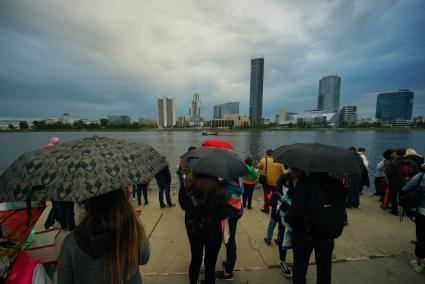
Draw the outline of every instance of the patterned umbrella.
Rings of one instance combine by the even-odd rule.
[[[150,179],[167,164],[165,158],[150,146],[142,143],[132,143],[127,141],[103,137],[95,136],[72,141],[51,148],[28,152],[22,155],[5,170],[0,177],[0,201],[24,201],[30,194],[33,200],[41,200],[45,198],[58,201],[73,201],[77,202],[115,190],[120,189],[129,184],[138,184],[144,179]],[[39,189],[34,191],[35,187]]]

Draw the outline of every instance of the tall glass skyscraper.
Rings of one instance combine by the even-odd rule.
[[[323,111],[338,111],[339,107],[340,94],[341,78],[337,75],[329,75],[331,76],[326,76],[322,78],[319,82],[318,99],[318,104],[317,109]]]
[[[214,114],[213,118],[216,119],[222,119],[225,114],[239,114],[239,102],[227,102],[229,103],[217,104],[219,105],[214,105]]]
[[[411,119],[412,115],[413,102],[414,96],[414,92],[409,90],[403,89],[397,90],[390,90],[379,93],[377,97],[376,112],[376,117],[381,123],[395,125],[405,125],[407,121]]]
[[[263,95],[263,90],[264,68],[264,58],[263,57],[259,58],[251,58],[250,95],[249,114],[250,124],[262,124],[262,117]]]

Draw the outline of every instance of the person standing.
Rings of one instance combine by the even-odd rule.
[[[159,190],[159,201],[161,209],[166,207],[164,203],[163,198],[164,193],[165,191],[166,199],[168,207],[173,207],[176,205],[172,203],[171,199],[170,188],[171,180],[171,176],[170,171],[168,165],[155,175],[155,178],[157,182]]]
[[[135,211],[126,197],[124,190],[116,190],[99,196],[88,199],[84,202],[87,213],[82,221],[71,234],[66,237],[61,248],[57,268],[57,283],[67,284],[80,283],[78,284],[107,283],[115,284],[124,283],[141,283],[142,279],[139,270],[139,265],[147,264],[150,254],[149,243],[142,225]]]
[[[295,187],[292,194],[292,203],[285,217],[285,221],[290,224],[293,231],[292,238],[293,243],[294,264],[292,272],[294,284],[305,284],[309,260],[314,249],[317,268],[317,283],[324,284],[331,283],[332,258],[332,254],[334,247],[334,239],[340,236],[344,227],[345,194],[344,187],[340,181],[330,176],[326,173],[311,173],[307,176],[304,172],[294,179],[294,183]]]
[[[385,166],[384,172],[387,179],[389,191],[389,197],[391,205],[391,209],[390,213],[398,217],[398,195],[408,180],[410,180],[413,176],[417,174],[419,170],[417,164],[412,160],[404,156],[405,152],[405,148],[396,150],[398,156]]]
[[[359,208],[360,202],[360,190],[359,192],[360,187],[362,174],[351,174],[346,177],[349,179],[348,185],[349,184],[348,190],[347,193],[347,203],[346,207],[349,208]],[[362,160],[359,155],[358,156],[357,149],[353,146],[349,146],[348,150],[356,154],[357,156],[358,161],[357,161],[362,169],[364,169],[363,161]]]
[[[376,167],[377,169],[377,173],[374,180],[375,190],[375,194],[379,196],[380,197],[380,201],[384,201],[385,191],[386,193],[387,184],[384,171],[385,167],[385,165],[389,163],[391,160],[395,158],[395,153],[393,149],[387,149],[382,153],[383,159],[379,162],[378,162]]]
[[[226,195],[226,199],[228,211],[228,216],[227,220],[229,229],[229,238],[226,244],[225,241],[226,253],[226,261],[223,262],[224,266],[224,271],[217,271],[215,274],[216,279],[221,280],[233,280],[233,273],[237,257],[236,232],[237,227],[237,223],[243,213],[243,209],[241,199],[242,194],[244,189],[239,183],[239,178],[234,180],[225,180],[223,184],[224,190]]]
[[[406,183],[402,190],[404,192],[408,192],[418,187],[422,193],[419,200],[415,218],[416,232],[416,236],[415,253],[416,259],[409,262],[413,269],[418,273],[422,274],[425,269],[425,261],[424,263],[425,255],[425,185],[424,172],[421,173],[419,173]]]
[[[202,283],[215,284],[215,267],[222,240],[221,221],[227,217],[225,193],[217,178],[188,172],[185,179],[184,187],[180,189],[179,196],[179,202],[181,207],[185,212],[185,225],[190,245],[191,253],[191,260],[189,268],[189,276],[190,284],[194,284],[198,283],[199,273],[203,257],[203,253],[205,248],[205,279],[200,281]]]
[[[144,201],[145,206],[146,205],[150,202],[148,202],[147,191],[149,185],[149,181],[143,180],[142,183],[135,185],[135,192],[137,196],[138,205],[141,206],[141,196],[143,192]]]
[[[245,208],[252,209],[252,199],[253,193],[255,186],[257,177],[257,173],[254,168],[253,166],[252,159],[248,156],[245,160],[245,164],[250,173],[247,175],[243,177],[243,184],[244,188],[243,195],[243,207]]]
[[[369,163],[366,156],[366,149],[363,147],[359,147],[358,149],[358,153],[360,157],[362,160],[362,166],[363,164],[362,170],[359,187],[359,194],[362,193],[364,186],[368,187],[369,188],[370,186],[369,171],[368,167]]]
[[[264,195],[264,204],[262,209],[259,209],[264,213],[269,214],[270,208],[270,201],[272,192],[276,190],[276,183],[280,175],[284,172],[284,168],[283,164],[278,163],[274,163],[272,156],[273,152],[272,148],[271,149],[266,150],[266,157],[263,158],[258,165],[258,169],[261,171],[261,175],[266,176],[266,180],[262,183]]]

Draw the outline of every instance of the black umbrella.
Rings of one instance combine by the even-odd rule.
[[[231,179],[243,176],[249,174],[249,172],[246,166],[235,153],[229,151],[221,148],[203,147],[187,152],[180,157],[186,167],[193,170],[193,172],[227,179]]]
[[[144,179],[150,179],[159,171],[166,166],[166,160],[153,148],[145,144],[103,137],[93,136],[93,137],[76,140],[61,144],[48,149],[36,150],[23,154],[6,169],[0,177],[0,201],[21,201],[31,198],[35,200],[41,200],[46,198],[59,201],[80,201],[115,190],[120,189],[127,185],[140,183]]]
[[[275,150],[273,154],[273,160],[276,162],[282,163],[286,165],[298,168],[307,172],[329,172],[336,173],[359,174],[362,172],[360,163],[362,162],[358,154],[343,148],[316,143],[312,144],[302,143],[295,143],[297,144],[285,145],[280,147]]]

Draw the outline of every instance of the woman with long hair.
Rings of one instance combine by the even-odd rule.
[[[58,283],[86,283],[90,284],[97,283],[109,283],[113,284],[130,283],[141,283],[141,276],[139,272],[139,266],[147,263],[150,255],[149,242],[146,236],[142,225],[134,209],[127,199],[123,190],[117,190],[86,200],[84,204],[87,212],[83,220],[65,240],[62,246],[58,262]]]
[[[209,176],[187,173],[186,178],[185,187],[180,189],[179,198],[180,205],[185,212],[185,223],[191,250],[191,262],[189,268],[189,279],[191,284],[198,284],[198,278],[204,250],[205,248],[205,280],[201,280],[200,283],[215,283],[215,267],[222,240],[221,221],[227,217],[225,194],[223,188],[221,187],[217,178]]]

